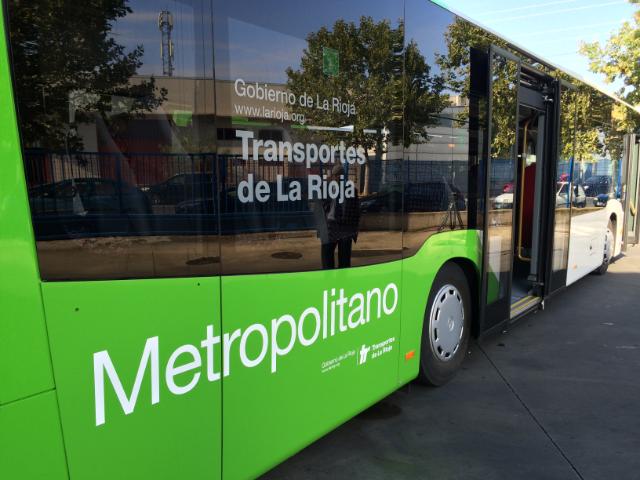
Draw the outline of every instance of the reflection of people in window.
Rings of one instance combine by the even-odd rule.
[[[324,269],[335,269],[335,251],[338,250],[338,268],[351,267],[352,242],[357,242],[359,218],[360,214],[358,197],[356,192],[355,197],[347,198],[342,202],[337,199],[325,199],[322,203],[322,209],[326,228],[318,228],[318,235],[322,241],[321,249],[322,265]],[[327,181],[345,181],[343,164],[337,164],[333,168]]]

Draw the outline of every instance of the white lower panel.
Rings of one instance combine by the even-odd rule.
[[[616,221],[616,244],[614,248],[614,255],[620,253],[621,229],[623,222],[623,212],[619,200],[611,199],[605,208],[588,212],[571,215],[571,224],[567,273],[567,286],[599,267],[603,259],[606,229],[610,218],[614,217]]]

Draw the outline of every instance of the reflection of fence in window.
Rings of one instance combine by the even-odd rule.
[[[54,183],[66,180],[85,178],[95,178],[106,179],[124,183],[139,187],[148,187],[162,182],[176,175],[195,173],[213,173],[215,155],[210,153],[195,154],[131,153],[124,154],[91,152],[67,153],[28,151],[25,155],[25,167],[30,187]]]
[[[329,176],[335,164],[319,164],[308,170],[305,165],[286,162],[267,162],[261,157],[256,161],[247,161],[236,155],[220,155],[216,166],[216,154],[129,153],[125,154],[93,152],[65,153],[31,150],[25,154],[25,166],[30,187],[36,187],[68,180],[93,178],[108,180],[137,187],[145,191],[155,186],[172,181],[191,174],[208,174],[204,178],[211,182],[211,198],[216,190],[214,183],[220,184],[220,212],[255,212],[256,205],[238,203],[237,198],[237,185],[253,173],[255,182],[263,180],[270,184],[272,194],[270,200],[259,206],[262,213],[308,211],[307,175]],[[401,191],[403,183],[431,185],[448,183],[466,198],[468,191],[468,163],[464,161],[413,160],[409,161],[370,158],[367,165],[368,174],[361,165],[346,165],[344,170],[345,180],[352,180],[360,193],[364,190],[364,182],[368,181],[369,194],[388,191]],[[292,181],[299,180],[303,189],[303,199],[299,201],[276,201],[276,181],[279,174],[283,178],[282,186],[286,188]],[[510,163],[493,160],[494,173],[492,187],[502,189],[506,178],[510,176]],[[179,200],[189,200],[203,195],[202,189],[192,188]],[[431,195],[427,190],[414,187],[415,192],[422,191],[426,198]],[[431,193],[440,197],[439,191]]]
[[[277,175],[290,178],[302,178],[310,174],[329,175],[335,164],[318,164],[310,169],[307,169],[305,163],[273,162],[264,161],[264,157],[259,156],[257,161],[252,159],[244,161],[240,155],[221,155],[220,159],[223,166],[222,171],[227,173],[228,182],[240,181],[247,178],[247,174],[253,174],[255,180],[264,180],[268,182],[275,182]],[[353,181],[359,180],[360,176],[358,165],[345,165],[345,171],[348,172],[348,178]]]
[[[468,162],[463,160],[453,161],[418,161],[405,161],[405,169],[407,182],[414,183],[441,182],[448,182],[456,187],[458,191],[466,196],[468,193]]]

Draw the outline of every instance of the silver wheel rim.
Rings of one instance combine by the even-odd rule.
[[[451,284],[447,284],[440,289],[435,297],[430,313],[429,322],[429,332],[432,349],[436,356],[442,361],[446,362],[451,360],[459,349],[464,330],[464,308],[461,294],[457,288]]]
[[[614,237],[613,233],[608,227],[605,235],[604,258],[604,262],[609,263],[613,255]]]

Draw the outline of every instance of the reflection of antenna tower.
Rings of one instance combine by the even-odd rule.
[[[174,46],[170,36],[173,29],[173,15],[167,10],[162,10],[158,16],[158,27],[161,32],[161,54],[163,70],[163,75],[172,76],[174,68],[173,64],[174,54]]]

